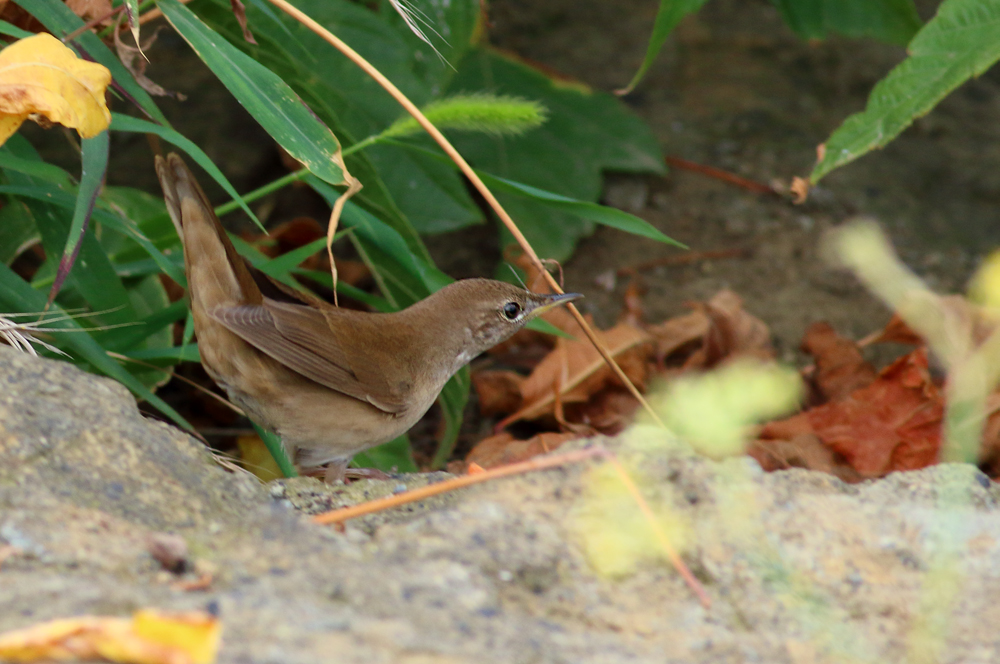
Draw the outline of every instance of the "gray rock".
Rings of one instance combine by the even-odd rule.
[[[335,659],[346,662],[704,662],[903,661],[912,653],[935,653],[935,662],[995,661],[1000,650],[994,628],[1000,618],[994,599],[1000,591],[1000,491],[972,467],[945,465],[850,487],[829,476],[797,470],[766,475],[748,458],[717,463],[701,459],[655,430],[639,429],[624,439],[606,441],[632,469],[654,508],[688,534],[676,544],[715,602],[702,608],[672,569],[655,556],[641,559],[631,572],[610,579],[594,573],[580,526],[581,502],[595,482],[587,466],[574,466],[489,483],[438,500],[349,523],[345,532],[313,525],[297,510],[322,510],[439,479],[439,474],[331,487],[307,478],[284,481],[271,490],[217,467],[201,444],[169,426],[144,419],[125,389],[61,363],[0,350],[0,544],[21,549],[0,564],[0,630],[24,627],[45,619],[84,614],[128,615],[137,608],[187,609],[216,604],[225,628],[221,662],[315,662]],[[147,538],[155,532],[173,532],[186,541],[193,575],[211,570],[214,582],[203,592],[179,591],[147,550]]]

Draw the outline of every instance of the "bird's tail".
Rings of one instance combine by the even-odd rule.
[[[232,306],[261,303],[261,293],[242,258],[236,251],[203,191],[189,168],[177,154],[171,153],[165,159],[157,154],[155,163],[169,215],[184,245],[185,270],[193,307],[200,305],[210,312],[217,306]]]

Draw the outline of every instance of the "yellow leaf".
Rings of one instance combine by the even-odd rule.
[[[41,33],[18,41],[0,51],[0,146],[16,131],[24,120],[36,114],[52,122],[76,129],[83,138],[90,138],[104,131],[110,123],[111,116],[105,101],[105,91],[111,80],[111,73],[104,66],[79,59],[74,52],[50,34]]]
[[[0,634],[0,661],[24,663],[58,660],[99,660],[129,664],[210,664],[215,661],[221,638],[221,625],[216,617],[202,612],[165,614],[150,610],[140,610],[131,619],[89,616],[51,621],[23,629]]]

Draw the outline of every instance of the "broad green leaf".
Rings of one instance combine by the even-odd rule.
[[[667,38],[682,18],[688,14],[699,10],[706,0],[661,0],[654,24],[653,30],[648,42],[645,56],[638,70],[626,87],[619,94],[625,94],[633,90],[644,76],[655,60]]]
[[[168,20],[219,79],[272,137],[294,158],[301,162],[318,177],[331,184],[345,184],[347,180],[340,154],[340,144],[335,136],[284,81],[271,71],[239,50],[203,23],[188,9],[176,0],[159,0],[158,5]]]
[[[815,167],[810,176],[811,183],[816,183],[829,172],[891,141],[916,118],[927,113],[952,90],[965,81],[982,73],[1000,58],[1000,0],[946,0],[940,6],[937,14],[914,38],[909,46],[909,56],[876,85],[869,98],[865,111],[850,116],[825,143],[825,156]]]
[[[108,49],[97,35],[87,29],[74,39],[72,44],[87,55],[91,59],[105,66],[109,69],[120,92],[128,97],[154,121],[169,127],[169,123],[146,91],[139,85],[117,57]],[[58,37],[64,36],[83,26],[83,21],[61,0],[32,0],[23,6],[51,32]]]
[[[476,172],[487,186],[496,194],[509,194],[547,208],[556,213],[566,213],[575,217],[600,224],[637,235],[683,248],[688,247],[667,236],[646,221],[636,216],[615,208],[578,200],[516,182],[476,169]],[[442,154],[436,154],[419,146],[402,143],[394,143],[411,151],[420,152],[452,168],[457,169],[453,162]],[[562,225],[544,224],[544,228],[558,232]],[[524,201],[515,204],[521,209],[525,208]],[[532,229],[521,229],[525,232],[540,230],[536,227]]]
[[[355,455],[353,461],[353,466],[365,468],[376,468],[388,472],[392,471],[404,473],[418,472],[419,470],[413,459],[408,437],[404,435],[389,442]]]
[[[22,253],[31,246],[40,241],[40,236],[29,210],[23,201],[10,200],[0,210],[0,262],[9,266]]]
[[[153,133],[181,150],[190,157],[218,183],[241,207],[262,230],[263,226],[249,207],[243,202],[238,193],[225,176],[204,152],[197,145],[174,130],[142,119],[116,113],[112,113],[111,130],[138,133]]]
[[[777,6],[787,24],[803,39],[823,39],[830,33],[836,33],[850,37],[870,37],[891,43],[905,45],[921,27],[921,21],[912,0],[771,0]]]
[[[474,167],[500,177],[584,202],[597,202],[602,188],[602,172],[606,170],[663,173],[665,167],[657,141],[648,127],[632,114],[613,96],[592,90],[581,84],[552,80],[539,71],[487,48],[477,48],[468,55],[452,81],[449,92],[484,90],[493,94],[514,95],[538,101],[549,109],[549,119],[543,126],[522,136],[501,138],[464,134],[453,137],[454,144]],[[580,238],[592,232],[594,224],[565,215],[553,215],[552,211],[504,196],[500,201],[517,209],[509,210],[540,254],[560,260],[567,259]]]

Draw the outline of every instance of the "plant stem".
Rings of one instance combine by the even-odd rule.
[[[292,172],[242,196],[241,200],[247,204],[251,203],[292,183],[300,180],[310,173],[304,168]],[[383,138],[382,135],[373,135],[343,150],[341,155],[345,157],[376,143]],[[234,200],[219,206],[215,209],[216,215],[220,217],[232,212],[241,206]]]

